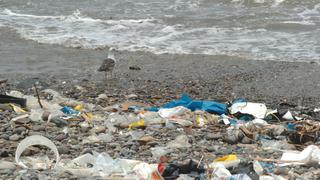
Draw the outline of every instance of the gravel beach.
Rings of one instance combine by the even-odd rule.
[[[115,56],[118,61],[115,70],[115,78],[106,80],[103,73],[96,72],[107,53],[106,49],[91,50],[67,48],[59,46],[43,44],[21,39],[9,29],[1,28],[0,33],[0,79],[8,79],[8,84],[1,87],[4,91],[18,90],[26,94],[35,96],[32,86],[36,84],[40,91],[46,89],[54,89],[66,97],[97,105],[102,108],[121,103],[132,98],[137,102],[158,106],[178,98],[181,93],[188,93],[193,99],[212,100],[220,102],[230,102],[238,98],[244,98],[249,101],[263,103],[274,110],[281,104],[289,104],[292,110],[301,111],[301,109],[307,112],[320,107],[320,65],[316,63],[265,61],[254,61],[225,56],[155,54],[143,52],[118,51]],[[157,163],[158,159],[153,158],[150,147],[161,146],[174,139],[184,132],[180,130],[157,129],[152,127],[136,131],[158,139],[156,144],[142,145],[131,139],[130,130],[124,129],[121,134],[115,133],[111,142],[98,143],[87,145],[79,144],[82,140],[88,137],[94,131],[98,134],[107,131],[102,122],[95,124],[96,128],[72,127],[67,137],[62,133],[62,129],[51,123],[47,131],[42,123],[33,123],[31,127],[13,126],[9,119],[13,117],[12,111],[3,111],[1,115],[1,133],[0,142],[2,147],[1,156],[6,161],[14,162],[14,152],[18,142],[24,137],[35,134],[45,135],[56,144],[63,158],[74,158],[89,151],[108,152],[113,159],[117,157],[140,160],[151,163]],[[192,135],[187,135],[192,147],[187,146],[170,154],[176,160],[183,160],[190,158],[200,160],[203,152],[211,152],[216,157],[233,153],[243,157],[241,166],[232,170],[232,173],[246,173],[253,179],[259,178],[254,174],[251,166],[246,158],[248,153],[275,159],[281,155],[278,151],[264,151],[255,144],[248,145],[234,144],[227,144],[223,138],[225,131],[217,132],[209,128],[197,128],[192,130]],[[70,179],[78,177],[68,173],[57,174],[48,170],[41,171],[13,168],[0,171],[4,180],[15,177],[26,179]],[[297,177],[309,171],[307,167],[300,168],[290,167],[283,170],[292,177]],[[28,154],[43,152],[41,148],[35,147]],[[141,70],[135,70],[129,67],[139,67]],[[45,94],[41,93],[41,97],[46,98]],[[318,176],[314,174],[307,177],[314,177]]]

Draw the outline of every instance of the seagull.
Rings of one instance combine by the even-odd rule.
[[[108,78],[108,74],[109,72],[111,79],[113,75],[113,71],[116,64],[116,60],[114,56],[115,49],[110,47],[109,52],[106,59],[104,60],[103,61],[101,65],[98,70],[100,72],[105,72],[106,74],[106,78]]]

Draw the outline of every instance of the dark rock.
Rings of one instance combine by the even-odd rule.
[[[18,141],[20,138],[20,136],[16,134],[12,135],[9,137],[9,140],[14,141]]]
[[[209,133],[204,137],[208,140],[217,140],[223,137],[222,136],[220,133]]]
[[[55,139],[55,140],[60,141],[61,141],[67,138],[68,136],[65,134],[60,134],[56,136]]]
[[[129,69],[132,70],[136,70],[137,71],[142,69],[138,66],[136,65],[132,65],[134,66],[130,66]]]
[[[66,146],[62,146],[58,147],[58,150],[60,154],[69,154],[70,152],[70,148]]]
[[[26,128],[24,127],[18,127],[14,129],[13,132],[13,133],[18,134],[22,134],[22,132],[26,131]]]

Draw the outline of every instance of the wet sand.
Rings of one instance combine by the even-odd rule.
[[[113,81],[114,87],[126,91],[133,87],[137,91],[142,90],[146,93],[156,93],[148,88],[158,89],[163,95],[174,92],[177,94],[184,91],[189,93],[193,96],[203,99],[224,99],[231,100],[235,98],[242,97],[256,101],[277,102],[289,101],[298,105],[309,106],[319,106],[320,88],[320,65],[313,63],[304,63],[265,61],[254,61],[235,57],[221,56],[191,55],[173,55],[167,54],[157,55],[145,52],[117,52],[116,57],[119,61],[116,68],[116,77]],[[40,81],[44,82],[53,80],[62,80],[69,81],[74,83],[86,81],[91,81],[102,85],[106,82],[103,74],[96,71],[100,64],[102,59],[106,57],[106,50],[92,50],[65,48],[55,45],[39,44],[35,42],[20,39],[17,34],[8,29],[0,28],[0,51],[1,55],[0,66],[0,78],[8,78],[11,84],[20,87],[31,85],[33,81]],[[137,71],[129,70],[132,65],[140,66],[141,70]],[[113,89],[112,84],[109,89]]]

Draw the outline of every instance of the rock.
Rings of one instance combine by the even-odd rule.
[[[12,107],[10,105],[6,104],[0,104],[0,109],[4,111],[8,111],[12,110]]]
[[[252,144],[253,142],[253,140],[245,136],[244,136],[241,141],[241,143],[246,144]]]
[[[104,100],[108,99],[108,96],[105,94],[99,94],[97,98],[95,99],[100,100]]]
[[[0,167],[1,171],[3,169],[15,169],[16,167],[15,163],[7,161],[0,160]]]
[[[70,152],[70,148],[66,146],[62,146],[58,147],[58,150],[60,154],[69,154]]]
[[[22,134],[22,132],[26,131],[26,128],[21,126],[22,127],[18,127],[13,130],[13,133],[18,134]]]
[[[90,130],[92,131],[92,132],[97,134],[102,133],[104,133],[106,131],[106,127],[102,126],[96,126]]]
[[[132,70],[138,71],[142,69],[138,66],[136,65],[132,65],[134,66],[129,66],[129,69]]]
[[[10,142],[11,141],[18,141],[20,138],[20,136],[16,134],[15,134],[9,137]]]
[[[6,133],[5,134],[1,134],[0,137],[1,138],[7,140],[9,140],[10,135]]]
[[[42,135],[43,137],[44,133],[40,132],[33,131],[35,132],[29,132],[28,134],[29,136],[36,135]]]
[[[55,140],[60,141],[61,141],[67,138],[68,136],[65,134],[60,134],[56,136],[55,139]]]
[[[185,135],[178,135],[180,136],[176,137],[176,139],[172,141],[167,144],[167,147],[172,148],[182,148],[191,147],[191,144],[189,142],[189,138]]]
[[[203,147],[206,148],[208,152],[215,152],[216,150],[217,149],[213,146],[208,146],[210,147]]]
[[[69,123],[65,120],[59,117],[60,116],[54,116],[56,117],[52,117],[50,120],[50,122],[54,123],[54,125],[55,123],[57,127],[63,127],[68,125]]]
[[[97,137],[100,141],[105,142],[111,142],[113,138],[114,137],[110,134],[100,133]]]
[[[241,138],[239,138],[239,134],[235,134],[237,133],[233,134],[226,134],[224,137],[224,141],[230,144],[234,144],[238,143],[239,140],[241,140]]]
[[[45,125],[33,125],[32,128],[33,131],[44,131],[45,129]]]
[[[19,119],[18,118],[15,122],[14,120],[15,124],[26,124],[30,122],[31,120],[28,118],[23,118]]]
[[[107,145],[111,148],[117,148],[115,147],[122,146],[118,143],[111,143]]]
[[[129,99],[136,99],[138,96],[135,94],[130,94],[126,96],[128,100]]]
[[[46,111],[44,113],[43,111],[42,118],[44,121],[47,121],[50,114],[50,112]]]
[[[141,144],[145,144],[152,141],[153,141],[157,140],[151,136],[144,136],[142,137],[137,141]]]
[[[209,133],[204,137],[208,140],[217,140],[223,137],[222,136],[220,133]]]
[[[3,149],[1,150],[0,151],[0,157],[8,157],[9,155],[8,151],[4,149]]]

